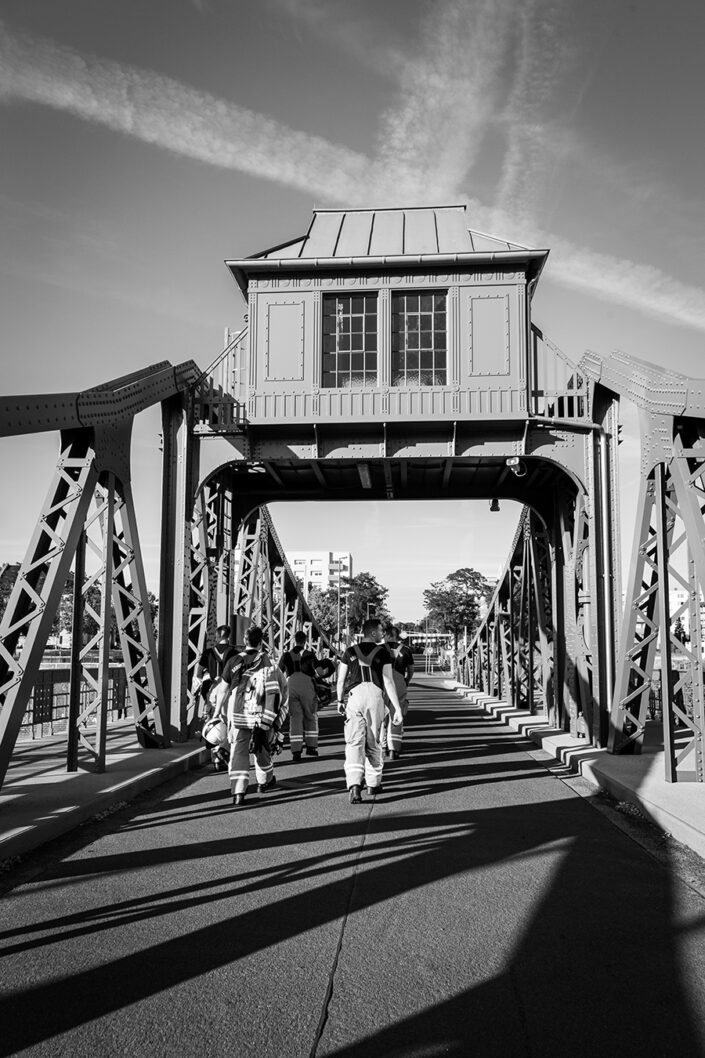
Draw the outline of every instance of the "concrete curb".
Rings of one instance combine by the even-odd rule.
[[[18,813],[21,818],[15,826],[0,835],[0,861],[17,858],[74,829],[92,818],[161,784],[188,770],[205,764],[209,758],[209,747],[201,745],[187,749],[183,746],[173,745],[165,749],[148,751],[153,762],[157,753],[160,759],[157,765],[134,772],[133,758],[111,762],[109,770],[100,775],[88,773],[73,777],[74,803],[64,804],[58,796],[55,810],[45,811],[39,820],[30,806]]]
[[[639,755],[619,756],[556,729],[540,717],[514,708],[506,702],[447,678],[443,685],[464,697],[469,703],[482,709],[514,731],[532,741],[566,768],[567,772],[580,775],[593,785],[618,800],[632,804],[654,824],[705,858],[705,784],[690,782],[669,783],[665,780],[664,755],[662,750],[644,752]]]

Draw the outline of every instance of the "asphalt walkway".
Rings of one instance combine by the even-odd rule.
[[[225,777],[205,767],[181,774],[98,823],[90,823],[25,858],[0,905],[0,1055],[83,1056],[229,1056],[243,1058],[419,1058],[483,1056],[705,1056],[705,898],[656,859],[550,770],[527,738],[435,681],[421,677],[413,689],[404,755],[385,766],[383,794],[351,807],[343,787],[341,721],[330,709],[323,712],[321,757],[296,765],[280,757],[277,788],[266,796],[251,792],[243,809],[233,810]]]

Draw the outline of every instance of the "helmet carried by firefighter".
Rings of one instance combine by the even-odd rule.
[[[220,717],[213,717],[204,723],[201,733],[204,740],[213,746],[217,746],[227,741],[227,727],[225,721]]]

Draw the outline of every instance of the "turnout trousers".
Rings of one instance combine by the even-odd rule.
[[[358,684],[350,693],[347,704],[344,730],[345,746],[345,773],[347,787],[362,785],[363,779],[369,789],[381,785],[383,765],[380,737],[385,711],[382,691],[372,682]]]
[[[307,748],[316,749],[318,745],[318,715],[317,711],[318,701],[312,679],[303,673],[293,673],[288,679],[288,696],[290,725],[289,732],[291,753],[302,751],[304,742]]]
[[[236,728],[235,738],[232,740],[229,764],[229,776],[232,794],[240,793],[244,794],[247,790],[249,782],[250,766],[250,755],[249,748],[252,735],[252,730],[248,728]],[[255,776],[258,784],[269,784],[272,780],[274,769],[269,749],[263,746],[257,749],[255,756]]]
[[[409,705],[407,694],[407,685],[402,674],[395,671],[393,675],[396,690],[402,712],[402,723],[397,725],[392,722],[389,704],[386,694],[384,695],[386,708],[380,740],[383,751],[392,750],[400,753],[402,745],[404,726],[404,720],[407,714]]]

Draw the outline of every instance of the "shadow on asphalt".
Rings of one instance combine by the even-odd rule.
[[[107,964],[46,981],[0,999],[0,1055],[10,1055],[297,936],[410,891],[465,874],[470,886],[476,871],[509,860],[529,857],[554,842],[566,847],[550,887],[521,934],[502,974],[335,1052],[336,1058],[387,1058],[443,1054],[458,1058],[517,1055],[517,1040],[541,1041],[537,1058],[556,1056],[701,1055],[674,943],[672,880],[666,872],[585,805],[566,798],[521,804],[433,811],[433,796],[477,785],[548,776],[534,760],[501,761],[503,755],[521,748],[524,739],[506,737],[487,743],[488,720],[448,709],[448,700],[429,695],[408,726],[413,739],[403,757],[384,772],[384,802],[426,797],[423,813],[375,813],[370,800],[356,816],[297,829],[294,852],[280,863],[245,872],[235,869],[198,884],[179,885],[70,913],[0,934],[4,957],[110,931],[193,908],[221,904],[245,893],[258,893],[258,906],[187,933],[115,958]],[[160,864],[173,864],[176,881],[179,864],[201,857],[236,866],[239,853],[293,844],[291,832],[255,832],[141,851],[92,856],[53,863],[42,878],[42,889],[83,875],[114,874]],[[277,802],[343,796],[342,757],[329,769],[329,758],[320,758],[310,775],[288,772],[272,794],[247,807],[275,812]],[[189,793],[153,819],[121,822],[124,829],[167,826],[176,819],[231,813],[226,790]],[[322,745],[341,737],[332,717],[323,718]],[[285,884],[306,881],[303,891],[286,895]],[[436,749],[438,736],[453,740],[452,748]]]

